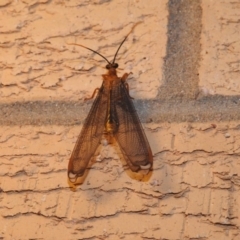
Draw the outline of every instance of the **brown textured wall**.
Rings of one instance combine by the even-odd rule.
[[[240,239],[240,197],[239,184],[240,180],[239,133],[240,120],[238,79],[240,79],[239,57],[239,19],[240,1],[223,1],[160,0],[145,1],[95,0],[47,0],[21,1],[1,0],[0,5],[0,114],[0,239],[160,239],[179,240],[202,239],[235,240]],[[79,43],[99,51],[111,60],[119,44],[135,23],[140,22],[120,51],[117,61],[120,65],[119,76],[128,71],[133,73],[129,80],[130,92],[141,118],[154,155],[153,171],[147,176],[132,174],[123,168],[119,150],[109,145],[102,147],[84,182],[76,188],[70,188],[67,178],[67,166],[70,155],[91,103],[82,101],[85,97],[89,97],[95,89],[101,85],[101,74],[105,73],[105,62],[98,56],[82,48],[67,43]]]

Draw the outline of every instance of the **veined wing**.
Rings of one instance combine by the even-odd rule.
[[[116,86],[116,94],[116,98],[115,102],[116,102],[115,108],[119,124],[118,130],[115,134],[116,140],[117,140],[125,158],[130,167],[132,171],[136,172],[142,169],[149,169],[152,167],[153,159],[152,153],[147,139],[134,106],[124,82],[121,82],[120,85]]]
[[[84,123],[83,127],[76,143],[69,161],[68,170],[68,176],[70,181],[75,182],[77,178],[82,176],[84,173],[92,156],[93,156],[99,144],[104,130],[104,126],[106,118],[107,104],[107,95],[104,91],[103,85],[99,90],[97,95],[94,101],[90,111]]]

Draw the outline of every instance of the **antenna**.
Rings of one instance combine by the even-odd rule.
[[[118,53],[121,47],[128,37],[133,31],[136,26],[141,23],[143,22],[140,22],[142,21],[138,22],[134,25],[130,31],[126,36],[119,46],[114,56],[114,58],[111,64],[110,60],[109,62],[108,59],[96,51],[83,45],[74,43],[66,43],[69,45],[73,45],[80,46],[93,52],[99,55],[100,56],[111,66],[114,64]]]
[[[141,23],[143,22],[137,22],[132,28],[128,34],[126,36],[119,46],[114,56],[114,58],[112,62],[113,65],[114,63],[116,58],[119,51],[121,47],[128,37],[133,31],[136,26]]]
[[[106,57],[105,57],[96,51],[92,49],[80,44],[74,44],[76,43],[72,44],[68,44],[71,45],[75,45],[80,46],[93,52],[97,54],[102,57],[106,62],[107,60],[107,63],[111,65],[111,64]]]

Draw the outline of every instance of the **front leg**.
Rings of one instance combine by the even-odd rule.
[[[87,98],[84,99],[84,101],[88,100],[93,99],[96,94],[96,92],[100,90],[100,88],[96,88],[93,93],[91,97]]]
[[[124,74],[121,79],[125,86],[127,90],[129,98],[134,99],[134,98],[130,96],[129,91],[129,85],[126,81],[129,75],[133,73],[131,72],[129,73],[124,73]]]
[[[130,74],[132,74],[132,72],[128,73],[124,73],[124,74],[121,78],[122,81],[125,82],[126,82],[127,79]]]

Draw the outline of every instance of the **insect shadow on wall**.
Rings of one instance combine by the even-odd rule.
[[[103,78],[102,87],[95,89],[91,98],[95,98],[89,113],[84,123],[81,131],[71,155],[68,166],[68,178],[71,183],[76,183],[78,178],[82,177],[88,167],[90,159],[94,156],[103,136],[111,144],[113,138],[116,140],[127,164],[132,172],[138,172],[141,170],[152,170],[153,158],[151,149],[136,111],[129,93],[129,87],[126,81],[130,73],[126,73],[121,77],[117,77],[117,71],[118,65],[115,61],[118,53],[122,45],[138,23],[133,26],[131,30],[123,40],[119,46],[111,62],[105,57],[96,51],[80,44],[70,43],[68,45],[77,45],[89,50],[103,58],[107,63],[106,68],[108,72],[102,75]]]

